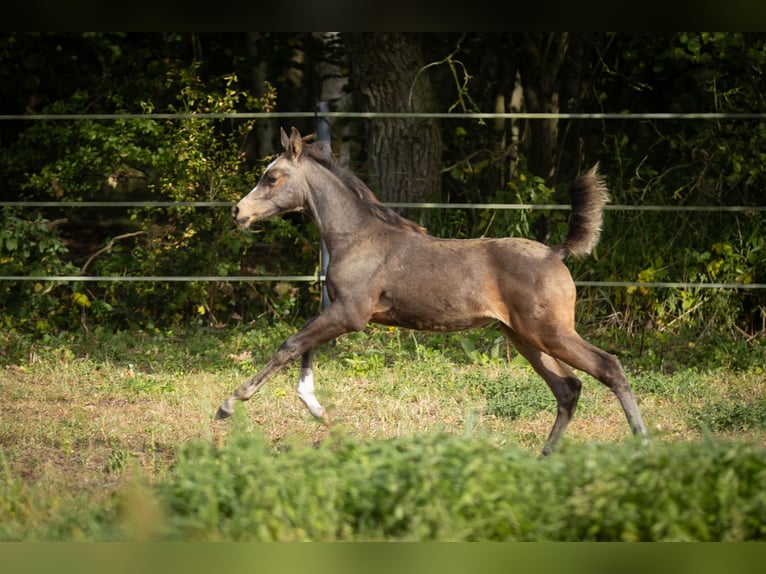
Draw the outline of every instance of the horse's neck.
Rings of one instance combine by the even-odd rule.
[[[345,243],[352,242],[357,232],[363,229],[368,228],[374,218],[366,208],[362,200],[335,177],[328,174],[318,180],[310,187],[309,196],[307,202],[312,216],[324,240],[331,252],[337,248],[341,248]]]

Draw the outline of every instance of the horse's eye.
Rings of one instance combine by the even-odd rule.
[[[267,175],[265,179],[266,179],[266,181],[267,185],[272,186],[277,182],[277,178],[275,176],[271,175]]]

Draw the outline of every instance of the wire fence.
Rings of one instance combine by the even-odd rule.
[[[0,114],[0,121],[62,121],[95,120],[105,121],[127,119],[240,119],[244,120],[259,119],[313,118],[342,119],[471,119],[480,120],[503,119],[532,119],[595,120],[766,120],[766,113],[723,113],[713,112],[691,113],[576,113],[504,112],[492,113],[470,112],[335,112],[313,111],[311,112],[243,112],[221,113],[139,113],[73,114]]]
[[[766,120],[766,113],[531,113],[519,112],[499,113],[337,112],[319,111],[318,107],[314,112],[193,113],[146,113],[84,114],[0,114],[0,121],[76,121],[89,120],[110,121],[127,119],[170,120],[199,119],[236,119],[240,120],[302,118],[390,119],[395,118],[492,120],[497,119],[523,120],[548,119],[577,120],[723,120],[739,121],[746,120]],[[111,282],[323,282],[325,278],[322,273],[314,275],[289,275],[267,276],[233,275],[197,276],[107,276],[81,275],[44,276],[0,276],[0,281]],[[123,208],[168,208],[181,207],[204,208],[229,208],[235,203],[223,201],[16,201],[0,201],[0,207]],[[753,290],[766,289],[766,283],[671,282],[611,281],[574,281],[579,286],[615,288],[641,287],[648,288],[708,289],[738,289]],[[403,202],[383,202],[391,208],[486,210],[569,210],[571,206],[562,204],[531,204]],[[678,206],[656,205],[607,205],[604,209],[620,211],[673,212],[765,212],[766,206]]]
[[[96,201],[0,201],[0,207],[66,207],[70,208],[91,207],[110,207],[121,208],[144,207],[222,207],[232,207],[236,202],[224,201],[108,201],[104,202]],[[382,202],[387,206],[393,208],[494,210],[570,210],[571,206],[564,204],[538,204],[516,203],[512,204],[496,203],[450,203],[428,202]],[[605,205],[604,210],[627,211],[684,212],[761,212],[766,211],[766,206],[673,206],[651,205]]]

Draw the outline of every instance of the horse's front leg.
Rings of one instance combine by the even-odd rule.
[[[232,415],[236,401],[246,401],[275,373],[285,365],[304,355],[303,367],[308,363],[310,377],[303,384],[304,395],[309,400],[313,399],[313,406],[319,409],[320,415],[315,414],[310,405],[306,403],[312,413],[321,418],[324,410],[313,395],[313,375],[311,371],[311,353],[312,349],[353,329],[346,326],[347,322],[338,320],[338,306],[331,305],[320,315],[312,319],[297,333],[286,340],[265,366],[252,377],[240,386],[219,408],[216,415],[216,419],[222,419]],[[299,382],[299,397],[301,392]]]
[[[248,400],[272,375],[282,367],[295,358],[290,356],[290,354],[283,352],[284,345],[265,366],[253,376],[244,383],[225,401],[220,406],[216,414],[216,419],[223,419],[232,415],[234,411],[234,406],[237,400],[244,401]]]

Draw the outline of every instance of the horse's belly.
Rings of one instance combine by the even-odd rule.
[[[416,330],[420,331],[441,332],[449,332],[467,330],[480,327],[488,324],[493,320],[484,318],[479,318],[471,320],[466,320],[462,318],[454,320],[434,320],[424,317],[407,317],[388,314],[373,316],[371,320],[374,323],[390,326]]]
[[[384,296],[371,318],[372,322],[390,326],[400,327],[424,331],[447,332],[465,330],[479,327],[489,323],[495,318],[486,316],[486,310],[478,307],[465,300],[449,300],[435,296],[403,300]]]

